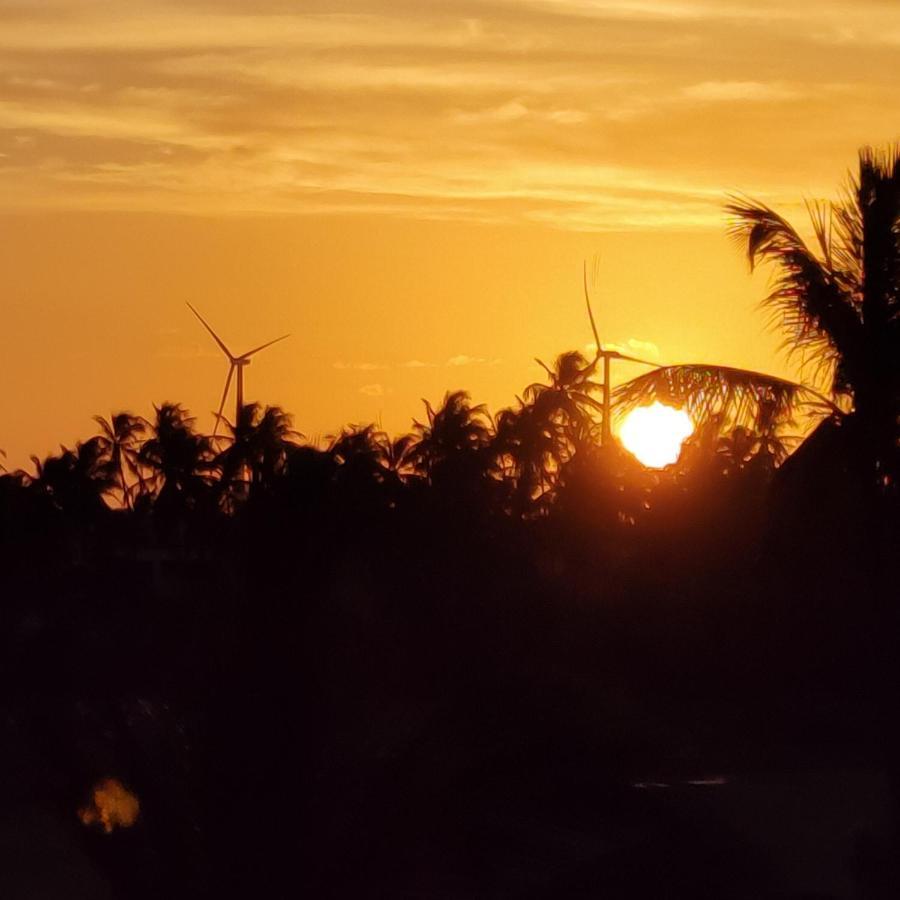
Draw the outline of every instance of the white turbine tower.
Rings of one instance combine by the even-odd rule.
[[[228,393],[235,370],[237,370],[235,425],[237,425],[244,402],[244,384],[243,371],[246,366],[250,364],[250,357],[257,353],[290,336],[289,333],[266,343],[238,356],[234,355],[201,315],[191,304],[187,302],[187,305],[208,331],[229,360],[230,365],[220,405],[216,414],[216,423],[214,427],[213,436],[215,436],[227,398]]]

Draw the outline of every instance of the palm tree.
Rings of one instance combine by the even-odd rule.
[[[526,388],[517,408],[502,410],[497,417],[494,447],[502,470],[513,483],[513,507],[516,515],[524,514],[535,503],[541,504],[549,495],[563,465],[571,459],[578,448],[592,442],[597,428],[595,413],[602,410],[602,406],[590,395],[602,387],[590,379],[595,365],[590,363],[579,353],[574,351],[559,355],[552,369],[538,361],[548,374],[549,384],[533,383]]]
[[[467,391],[446,392],[442,405],[436,411],[426,399],[427,422],[414,421],[415,443],[409,450],[409,459],[415,471],[427,478],[430,484],[470,475],[480,478],[492,467],[488,453],[493,431],[490,418],[483,404],[472,406]]]
[[[58,455],[48,457],[42,461],[36,457],[32,457],[36,474],[32,481],[32,486],[37,492],[49,497],[53,505],[65,513],[84,521],[96,520],[106,508],[103,497],[116,484],[106,464],[103,447],[99,436],[84,442],[78,442],[73,450],[62,446]]]
[[[274,495],[276,500],[281,503],[295,515],[301,512],[315,516],[328,504],[338,463],[330,452],[312,446],[301,444],[292,444],[287,449],[283,471],[278,480],[278,488]]]
[[[590,379],[601,356],[600,351],[593,362],[588,363],[581,353],[573,350],[559,355],[552,370],[538,360],[549,376],[549,384],[534,383],[528,386],[523,393],[524,399],[532,404],[539,419],[555,425],[562,443],[568,444],[569,453],[574,452],[578,444],[586,440],[593,442],[597,424],[595,414],[603,411],[603,404],[594,399],[592,394],[603,389],[603,385]]]
[[[751,268],[766,262],[777,272],[765,304],[772,310],[773,320],[786,331],[788,348],[829,382],[825,397],[810,387],[760,373],[720,366],[696,365],[662,367],[622,385],[615,395],[621,411],[658,398],[683,405],[698,423],[721,413],[728,424],[749,426],[760,435],[771,436],[802,407],[839,420],[856,435],[856,464],[868,482],[895,490],[898,468],[898,413],[900,409],[900,147],[881,152],[866,147],[860,152],[858,176],[852,180],[838,203],[809,206],[817,250],[812,249],[786,220],[761,202],[736,197],[726,208],[733,218],[731,234],[745,246]]]
[[[415,444],[415,438],[413,434],[408,433],[392,438],[383,430],[378,430],[373,437],[379,448],[382,471],[382,480],[386,490],[389,504],[394,507],[398,504],[406,488],[417,483],[414,467],[411,457],[412,450]]]
[[[407,455],[411,439],[408,435],[392,441],[387,434],[371,424],[346,428],[331,440],[328,451],[337,465],[334,474],[334,482],[339,490],[343,503],[348,501],[372,509],[396,506],[403,486],[403,474],[408,468]]]
[[[128,508],[133,508],[133,485],[129,485],[130,476],[137,476],[137,486],[140,491],[143,480],[139,462],[139,448],[147,427],[146,420],[126,412],[121,412],[110,416],[108,420],[100,416],[94,416],[95,422],[100,426],[99,445],[106,458],[111,477],[118,483],[122,504]]]
[[[163,510],[184,509],[195,505],[208,491],[213,464],[211,441],[194,430],[194,419],[178,404],[166,403],[156,408],[154,421],[149,424],[150,436],[140,448],[139,460],[152,474],[151,481],[156,493],[156,506]]]
[[[242,406],[237,423],[225,422],[230,434],[230,444],[216,456],[216,464],[222,469],[219,484],[220,493],[233,501],[272,487],[276,479],[283,471],[288,452],[298,434],[293,428],[290,416],[278,406],[266,406],[263,410],[256,402]]]
[[[751,268],[766,262],[776,272],[766,302],[774,323],[785,329],[787,348],[800,358],[803,369],[827,380],[826,397],[808,387],[754,372],[718,366],[672,366],[648,373],[618,388],[620,410],[657,398],[684,404],[697,423],[719,414],[729,425],[748,425],[767,438],[804,406],[824,417],[813,444],[819,455],[824,447],[843,458],[835,473],[837,485],[819,484],[863,497],[860,507],[845,506],[837,518],[842,521],[857,511],[862,517],[850,523],[851,534],[863,533],[864,555],[855,557],[854,574],[861,579],[860,596],[866,599],[866,615],[881,671],[874,691],[881,701],[896,814],[900,817],[900,722],[895,713],[900,677],[895,648],[899,614],[893,568],[897,550],[897,480],[900,475],[900,237],[900,147],[860,150],[858,171],[836,203],[808,205],[816,245],[811,247],[785,219],[763,203],[737,197],[726,207],[733,219],[730,233],[745,247]],[[845,548],[839,540],[831,545],[839,552]]]
[[[393,480],[398,482],[411,473],[410,451],[415,442],[413,434],[404,434],[392,439],[387,433],[380,431],[376,437],[380,445],[383,463]]]
[[[365,426],[352,426],[344,429],[330,440],[328,451],[342,467],[352,467],[367,479],[381,480],[384,468],[385,435],[378,431],[375,425],[370,424]]]
[[[511,497],[512,511],[515,516],[525,515],[533,505],[539,505],[550,491],[562,461],[561,449],[562,445],[557,422],[543,420],[534,406],[520,399],[518,408],[501,410],[496,417],[496,433],[494,441],[494,449],[502,472],[511,483]]]
[[[503,495],[506,491],[507,485],[500,476],[500,466],[493,445],[494,430],[493,423],[484,405],[472,405],[468,393],[460,390],[446,393],[441,406],[436,409],[424,400],[427,416],[425,422],[413,421],[414,438],[406,456],[412,471],[405,481],[412,504],[434,504],[442,510],[446,523],[454,523],[452,527],[461,527],[472,519],[502,511],[506,505]]]

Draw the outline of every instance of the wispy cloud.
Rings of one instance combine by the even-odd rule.
[[[631,351],[655,357],[659,357],[660,352],[657,344],[651,341],[640,340],[633,338],[629,338],[627,342],[628,347]]]
[[[706,81],[685,87],[682,92],[683,96],[691,100],[710,102],[734,102],[747,101],[756,102],[789,100],[798,98],[801,94],[796,90],[780,84],[773,84],[754,81]]]
[[[484,365],[488,365],[492,366],[501,364],[502,360],[498,359],[491,359],[460,354],[449,358],[445,365],[449,367],[458,367]]]
[[[388,365],[369,362],[355,362],[335,361],[332,365],[333,369],[342,370],[369,371],[385,370],[389,368]]]
[[[383,397],[386,392],[384,386],[379,383],[375,383],[369,384],[360,387],[359,392],[364,395],[371,397]]]
[[[590,113],[576,109],[533,109],[518,100],[512,100],[499,106],[473,111],[461,111],[454,114],[455,121],[466,124],[481,125],[487,123],[506,123],[527,120],[565,125],[577,125],[586,122],[590,117]]]
[[[900,7],[876,0],[741,4],[710,0],[468,0],[464,5],[348,0],[339,12],[300,11],[272,0],[126,4],[49,2],[19,5],[0,25],[0,205],[9,208],[92,208],[240,214],[265,212],[304,215],[364,212],[420,218],[490,222],[536,222],[575,230],[719,228],[721,197],[733,185],[759,184],[774,200],[781,187],[772,172],[794,187],[794,167],[834,143],[834,122],[875,141],[900,113],[900,96],[891,53],[900,38]],[[836,47],[825,68],[820,64],[823,41]]]
[[[603,347],[607,350],[611,350],[628,355],[634,356],[635,355],[655,358],[659,358],[660,352],[658,346],[654,342],[641,340],[633,338],[628,338],[624,343],[618,342],[605,342]],[[593,341],[584,346],[583,352],[590,357],[596,353],[597,346]]]

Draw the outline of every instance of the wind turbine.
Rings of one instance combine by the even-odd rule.
[[[244,383],[243,370],[251,361],[250,357],[274,344],[283,340],[291,335],[287,334],[270,341],[238,356],[233,355],[229,349],[195,308],[188,301],[187,305],[204,326],[230,361],[230,365],[220,405],[217,413],[213,434],[215,436],[227,398],[228,393],[235,370],[237,370],[235,426],[237,425],[244,402]]]
[[[597,350],[594,361],[591,365],[592,369],[602,358],[603,364],[602,401],[603,408],[601,426],[601,446],[609,446],[611,442],[611,416],[612,410],[610,376],[611,360],[618,359],[652,367],[659,368],[659,364],[627,355],[615,350],[605,350],[601,344],[598,331],[592,309],[588,285],[586,260],[583,265],[583,277],[584,295],[591,327],[594,337]]]

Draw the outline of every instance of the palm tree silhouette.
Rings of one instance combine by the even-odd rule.
[[[210,483],[210,474],[214,467],[210,439],[194,431],[194,420],[180,404],[165,403],[155,409],[155,420],[149,424],[150,436],[140,448],[139,460],[151,473],[150,483],[156,493],[156,508],[166,512],[183,510],[196,505],[199,500],[207,494]]]
[[[603,411],[604,406],[591,395],[595,392],[603,390],[603,385],[591,380],[597,360],[590,364],[578,351],[570,351],[559,355],[552,370],[537,359],[549,376],[550,384],[533,383],[526,388],[523,394],[525,400],[533,405],[540,418],[553,423],[559,428],[561,437],[570,443],[577,443],[594,432],[596,424],[595,413]]]
[[[556,422],[543,420],[535,407],[521,400],[518,408],[501,410],[496,417],[496,432],[494,446],[500,468],[506,478],[511,482],[512,494],[512,513],[517,516],[526,515],[533,505],[539,506],[551,489],[562,458],[562,446]]]
[[[670,366],[646,374],[619,387],[616,398],[623,410],[656,398],[684,405],[697,423],[717,415],[732,426],[748,425],[775,448],[778,428],[804,407],[823,417],[813,446],[820,455],[840,456],[835,482],[815,485],[817,501],[825,488],[851,487],[849,495],[862,495],[859,508],[842,500],[840,518],[860,516],[854,523],[865,536],[860,566],[866,603],[871,610],[869,635],[881,666],[874,692],[880,701],[895,816],[900,816],[900,723],[895,714],[900,675],[894,646],[900,612],[897,608],[893,566],[897,550],[897,479],[900,474],[900,206],[900,146],[880,152],[868,147],[860,150],[858,171],[836,204],[808,204],[817,249],[812,249],[786,220],[763,203],[738,197],[726,207],[733,218],[731,233],[745,247],[751,268],[766,262],[775,268],[772,288],[764,302],[771,310],[773,322],[785,330],[787,349],[800,357],[801,367],[827,379],[826,397],[806,386],[754,372],[719,366]]]
[[[523,516],[532,506],[543,507],[556,481],[560,469],[596,430],[595,412],[602,410],[602,405],[590,395],[602,387],[590,379],[594,367],[576,350],[559,355],[552,369],[537,359],[548,375],[549,384],[534,383],[525,388],[517,408],[502,410],[496,419],[496,433],[493,444],[501,469],[513,485],[512,503],[514,514]]]
[[[411,465],[408,456],[413,436],[405,435],[393,440],[373,424],[363,426],[353,426],[345,429],[331,440],[327,451],[337,465],[334,474],[334,480],[344,502],[350,502],[371,508],[395,506],[399,500],[407,477],[411,474]]]
[[[436,410],[425,400],[427,419],[425,423],[414,421],[415,444],[409,448],[409,458],[415,471],[425,477],[429,483],[478,480],[494,467],[489,452],[493,431],[491,421],[484,404],[472,406],[468,392],[460,390],[446,393],[441,406]]]
[[[353,426],[344,429],[330,441],[328,450],[343,467],[352,466],[369,478],[379,480],[384,469],[385,437],[373,424],[362,426]]]
[[[380,445],[383,464],[387,470],[395,479],[399,480],[411,473],[412,467],[410,460],[410,451],[415,442],[413,434],[404,434],[392,439],[386,432],[380,431],[376,435],[376,439]]]
[[[55,507],[84,521],[96,520],[106,508],[103,497],[116,483],[106,463],[103,446],[99,436],[84,442],[78,442],[73,450],[62,446],[59,455],[50,455],[42,461],[37,457],[32,457],[36,475],[32,482],[33,489],[49,497]]]
[[[93,420],[100,426],[99,445],[107,461],[110,477],[118,483],[122,504],[128,508],[133,508],[133,486],[129,484],[130,476],[137,477],[137,489],[140,494],[143,479],[139,461],[140,444],[146,432],[147,424],[145,420],[126,412],[121,412],[110,416],[108,420],[100,416],[95,416]]]
[[[829,378],[828,398],[807,386],[755,372],[722,366],[688,365],[662,367],[619,387],[615,396],[622,411],[658,398],[684,405],[697,423],[723,412],[731,425],[746,425],[769,437],[802,406],[839,420],[856,435],[856,461],[867,480],[895,489],[898,466],[898,416],[900,401],[900,147],[881,152],[866,147],[860,150],[858,176],[851,180],[839,203],[808,205],[818,250],[814,252],[786,220],[763,203],[738,197],[726,207],[733,218],[731,234],[746,247],[751,269],[764,262],[774,266],[776,274],[771,291],[764,302],[772,311],[772,319],[786,331],[788,349],[801,357],[802,368]]]
[[[292,428],[291,417],[278,406],[266,406],[263,410],[257,402],[243,405],[237,423],[229,422],[222,417],[230,434],[230,444],[215,457],[221,472],[218,484],[220,496],[227,499],[227,505],[233,508],[234,503],[264,489],[270,489],[283,470],[289,449],[294,445],[294,439],[301,436]]]

